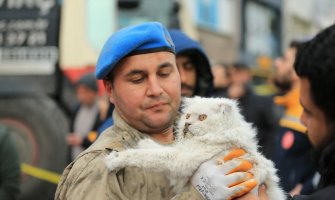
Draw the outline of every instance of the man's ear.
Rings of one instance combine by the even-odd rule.
[[[110,102],[114,104],[114,94],[112,82],[109,80],[103,80],[104,88],[105,86],[105,91],[109,98]]]

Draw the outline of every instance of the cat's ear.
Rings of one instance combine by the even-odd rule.
[[[230,113],[232,110],[232,106],[226,103],[221,102],[221,103],[218,104],[218,110],[217,108],[218,112],[219,112],[223,114],[226,113]]]

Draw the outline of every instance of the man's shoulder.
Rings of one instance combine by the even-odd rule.
[[[127,133],[122,131],[116,131],[109,127],[98,139],[97,141],[93,143],[90,147],[83,152],[71,163],[67,166],[63,173],[61,181],[70,184],[77,182],[80,177],[84,177],[88,175],[93,173],[98,174],[106,173],[108,170],[106,165],[104,159],[111,151],[121,151],[128,147],[136,144],[136,142],[133,138],[129,137]]]
[[[105,163],[104,158],[108,153],[108,151],[91,151],[83,154],[67,167],[63,174],[62,179],[58,186],[55,199],[64,199],[68,198],[83,199],[92,199],[93,197],[99,199],[114,199],[123,196],[125,200],[133,197],[136,199],[140,199],[144,195],[146,199],[168,199],[161,196],[162,195],[170,196],[170,190],[169,183],[165,176],[161,174],[149,172],[141,168],[129,167],[124,168],[117,171],[109,171]],[[148,189],[151,193],[146,193]],[[122,187],[122,191],[118,189]]]
[[[102,151],[108,150],[110,151],[114,150],[119,151],[124,149],[124,148],[129,146],[131,144],[135,146],[136,142],[133,137],[128,137],[130,134],[125,131],[116,129],[117,128],[110,127],[103,131],[96,141],[86,150],[81,154],[84,154],[89,152]]]
[[[107,156],[108,152],[106,151],[97,150],[93,151],[90,151],[80,155],[72,162],[67,166],[63,173],[62,178],[66,179],[67,182],[76,182],[79,177],[81,176],[85,176],[85,173],[92,171],[97,172],[101,170],[107,170],[106,166],[104,162],[104,157]]]
[[[66,167],[63,173],[57,189],[55,199],[65,199],[70,196],[73,195],[74,191],[78,191],[79,182],[81,187],[86,188],[85,184],[89,182],[84,180],[90,177],[88,176],[94,176],[94,174],[100,174],[104,171],[108,171],[104,164],[103,158],[106,153],[102,151],[90,151],[77,157],[77,158]]]

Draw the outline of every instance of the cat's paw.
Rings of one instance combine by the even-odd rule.
[[[105,157],[105,162],[109,170],[112,171],[114,170],[117,171],[123,167],[124,167],[123,164],[122,159],[119,152],[113,151],[109,154],[109,155]]]

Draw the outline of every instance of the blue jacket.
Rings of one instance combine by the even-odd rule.
[[[203,49],[199,43],[193,40],[186,35],[181,31],[176,29],[170,29],[169,32],[175,46],[176,54],[184,54],[190,55],[192,61],[196,68],[197,74],[197,82],[195,91],[193,95],[202,96],[210,96],[214,87],[213,86],[213,77],[211,71],[211,67],[208,59]]]

